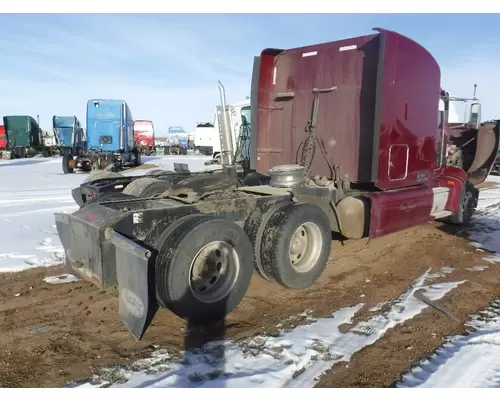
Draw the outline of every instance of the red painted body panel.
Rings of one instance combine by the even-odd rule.
[[[372,183],[383,190],[412,186],[421,183],[423,175],[429,181],[436,166],[438,107],[440,92],[440,71],[437,62],[422,46],[398,33],[378,29],[380,33],[283,51],[267,50],[262,53],[259,77],[257,131],[257,170],[265,175],[273,165],[281,164],[300,163],[303,144],[307,136],[305,126],[311,115],[314,88],[324,89],[336,86],[336,90],[319,94],[319,102],[316,134],[326,155],[317,146],[311,165],[310,174],[331,177],[331,170],[328,164],[339,164],[342,177],[347,176],[353,182]],[[277,93],[294,92],[293,98],[279,99]]]
[[[7,145],[7,139],[5,133],[5,127],[2,125],[0,125],[0,149],[6,149]]]
[[[468,176],[466,172],[459,168],[451,166],[448,166],[443,169],[439,178],[437,186],[448,187],[450,190],[450,194],[447,201],[445,209],[449,211],[454,212],[458,211],[458,208],[462,189],[468,179]]]
[[[135,120],[134,123],[134,139],[138,147],[155,147],[155,140],[154,127],[152,121],[144,120]]]
[[[423,186],[419,186],[414,188],[407,188],[393,191],[377,192],[366,195],[371,201],[371,210],[369,236],[374,237],[381,236],[424,223],[433,219],[430,215],[433,202],[433,192],[431,187]]]
[[[306,123],[310,119],[314,88],[324,89],[337,85],[337,90],[319,95],[319,108],[316,126],[316,134],[321,142],[330,163],[340,164],[342,175],[347,174],[352,181],[359,181],[358,171],[369,174],[371,169],[370,165],[363,166],[367,159],[371,162],[373,135],[373,117],[375,109],[375,92],[378,57],[380,42],[377,34],[344,40],[288,50],[275,55],[263,51],[259,76],[257,151],[257,171],[266,174],[273,165],[300,162],[300,154],[307,135],[305,131]],[[331,177],[330,169],[321,151],[317,148],[311,164],[311,175],[319,175]],[[276,99],[276,94],[291,91],[295,93],[293,99],[284,100]],[[357,46],[354,50],[338,51],[348,46]],[[360,162],[364,168],[359,167]]]
[[[438,110],[440,94],[440,68],[436,61],[428,51],[416,42],[396,33],[380,29],[385,43],[381,89],[380,142],[378,153],[379,164],[376,186],[383,190],[418,185],[424,173],[430,179],[436,166],[436,156],[438,133]],[[396,153],[391,152],[392,146],[399,146]]]

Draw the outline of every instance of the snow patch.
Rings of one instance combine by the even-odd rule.
[[[241,387],[312,387],[319,376],[338,362],[349,361],[352,355],[381,338],[390,329],[417,315],[429,306],[413,296],[417,290],[423,290],[428,298],[434,301],[438,300],[464,281],[427,285],[423,284],[429,277],[430,269],[413,282],[409,289],[391,303],[386,312],[357,323],[346,331],[339,326],[351,325],[354,317],[364,304],[359,304],[341,309],[333,313],[331,318],[320,318],[307,325],[302,325],[288,331],[282,330],[277,337],[261,335],[240,342],[224,341],[211,342],[200,348],[185,351],[178,356],[171,355],[165,350],[157,350],[151,357],[136,362],[130,367],[116,367],[104,368],[87,383],[69,385],[72,387]],[[303,315],[309,316],[307,309]]]
[[[472,329],[468,334],[452,336],[430,357],[422,361],[419,365],[403,376],[397,387],[402,388],[413,388],[417,387],[438,388],[500,388],[500,301],[496,301],[478,316],[471,317],[468,324]]]
[[[60,274],[62,275],[49,276],[44,278],[43,281],[50,284],[57,284],[75,282],[79,281],[81,280],[74,275],[70,274]]]
[[[71,213],[79,209],[72,197],[71,190],[80,185],[86,177],[86,173],[64,174],[62,170],[60,158],[45,158],[37,157],[28,159],[0,161],[0,167],[2,179],[0,183],[0,230],[2,237],[0,244],[0,272],[18,272],[30,268],[59,265],[64,261],[64,251],[57,233],[54,217],[54,212]],[[144,162],[155,164],[161,168],[173,170],[173,163],[187,163],[193,172],[204,169],[204,162],[211,157],[190,156],[143,157]],[[124,175],[142,175],[146,173],[147,169],[125,171]]]

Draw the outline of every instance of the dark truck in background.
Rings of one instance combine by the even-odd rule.
[[[43,144],[42,142],[41,131],[37,122],[33,117],[25,115],[15,115],[11,116],[4,116],[3,119],[7,140],[7,149],[10,153],[12,158],[23,158],[33,156],[41,151]]]
[[[455,129],[453,138],[448,136],[449,93],[442,89],[439,64],[425,48],[404,35],[378,28],[374,34],[292,49],[265,49],[254,61],[251,96],[251,133],[248,157],[237,164],[223,87],[220,106],[222,171],[191,173],[179,166],[178,171],[158,171],[155,176],[98,179],[83,184],[72,192],[82,207],[71,214],[55,213],[57,229],[66,253],[65,269],[101,288],[119,285],[119,315],[133,336],[139,341],[160,306],[193,323],[203,323],[222,319],[236,308],[245,295],[254,271],[265,279],[294,290],[304,289],[312,285],[323,273],[330,253],[332,231],[346,239],[373,238],[437,219],[453,224],[467,224],[475,212],[479,194],[476,186],[485,180],[492,167],[499,144],[499,120],[480,123],[480,105],[471,110],[461,129]],[[449,141],[467,147],[468,157],[463,159],[460,167],[447,164],[446,149]],[[440,100],[444,105],[443,111],[438,108]]]

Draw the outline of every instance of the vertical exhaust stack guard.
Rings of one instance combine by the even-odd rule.
[[[234,161],[234,151],[232,138],[229,119],[227,113],[227,105],[226,101],[225,88],[219,80],[218,82],[221,104],[219,121],[219,129],[221,144],[222,161],[222,165],[233,165]]]

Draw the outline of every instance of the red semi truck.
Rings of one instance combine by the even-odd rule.
[[[5,131],[5,127],[2,125],[0,125],[0,151],[5,150],[6,150],[7,146],[7,140]]]
[[[149,156],[155,148],[155,132],[153,122],[149,120],[134,120],[134,138],[136,143],[142,154]]]
[[[494,161],[499,142],[499,120],[480,124],[480,104],[474,103],[464,124],[448,126],[448,113],[451,97],[440,87],[441,75],[438,63],[425,48],[403,35],[377,28],[374,34],[287,50],[265,49],[254,61],[251,98],[251,145],[249,169],[242,169],[234,164],[234,154],[224,92],[221,87],[221,123],[222,171],[191,173],[179,166],[177,171],[143,177],[119,177],[88,182],[73,190],[73,196],[82,207],[72,214],[56,214],[57,229],[66,253],[66,269],[102,288],[119,285],[119,316],[135,338],[141,338],[159,307],[164,307],[193,324],[222,319],[236,308],[248,289],[253,271],[266,279],[291,289],[304,289],[312,285],[323,273],[330,255],[332,231],[347,239],[372,238],[437,219],[453,224],[467,224],[476,209],[479,192],[475,186],[486,179]],[[464,151],[459,167],[447,165],[446,150],[449,141]],[[439,111],[440,100],[445,106]]]

